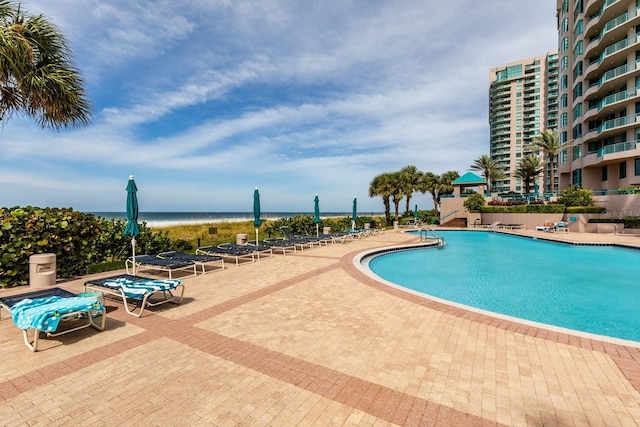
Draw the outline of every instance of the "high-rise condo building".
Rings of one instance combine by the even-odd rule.
[[[489,93],[490,157],[498,162],[504,173],[504,179],[494,182],[491,191],[500,193],[512,191],[520,193],[524,190],[523,183],[512,176],[523,156],[532,152],[531,147],[534,138],[543,130],[558,128],[558,54],[555,50],[543,55],[517,61],[491,69],[489,77],[490,88]],[[557,191],[557,179],[553,188],[546,188],[545,191]],[[548,186],[551,181],[545,177],[544,182]],[[547,177],[550,169],[548,166],[545,175]]]
[[[629,185],[640,184],[640,151],[637,146],[640,135],[640,70],[637,65],[640,60],[640,0],[557,0],[557,19],[559,35],[558,57],[559,63],[558,131],[562,149],[558,156],[558,173],[560,190],[575,184],[591,189],[597,194]]]

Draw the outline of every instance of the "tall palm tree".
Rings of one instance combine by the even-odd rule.
[[[400,170],[401,175],[404,183],[404,195],[406,198],[406,208],[405,212],[408,213],[410,209],[410,201],[412,196],[414,192],[418,190],[419,183],[422,177],[422,172],[419,171],[416,166],[411,165],[407,165]]]
[[[72,54],[63,35],[42,15],[33,16],[27,15],[12,1],[0,0],[0,120],[4,120],[16,113],[22,113],[34,118],[41,127],[56,129],[86,125],[90,119],[90,103],[86,97],[82,79],[79,72],[72,63]]]
[[[405,183],[402,174],[398,171],[389,174],[389,178],[392,191],[391,198],[394,204],[395,212],[394,221],[399,221],[399,205],[406,192],[405,187]]]
[[[382,197],[385,210],[385,215],[386,223],[390,224],[391,220],[390,209],[390,198],[394,191],[390,177],[388,173],[385,173],[377,175],[370,184],[369,189],[369,197],[373,197],[378,196]]]
[[[558,132],[556,129],[548,129],[543,131],[537,136],[534,139],[531,145],[532,148],[543,152],[547,162],[549,163],[549,182],[545,182],[545,188],[550,192],[555,192],[555,181],[554,183],[555,173],[554,166],[556,162],[556,157],[560,150],[560,146]]]
[[[525,193],[529,193],[530,191],[531,184],[534,180],[544,169],[543,164],[539,157],[532,153],[529,153],[522,158],[512,176],[523,181],[525,188]]]
[[[505,179],[507,176],[504,172],[501,166],[497,169],[490,170],[490,174],[489,179],[491,183],[491,188],[494,188],[497,182]]]
[[[471,170],[477,171],[481,171],[484,178],[485,178],[487,187],[487,193],[491,193],[492,177],[498,177],[502,170],[498,162],[489,156],[485,154],[476,159],[470,167]]]
[[[432,196],[434,207],[439,214],[440,208],[441,195],[450,194],[453,192],[453,187],[452,182],[459,177],[459,173],[455,171],[448,171],[439,176],[431,172],[425,172],[422,179],[420,187],[419,186],[421,192],[429,192]]]

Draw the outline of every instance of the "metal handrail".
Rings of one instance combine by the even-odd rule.
[[[420,230],[420,238],[421,242],[424,242],[433,239],[437,240],[437,247],[444,247],[446,244],[444,236],[443,236],[432,228],[424,228]]]
[[[442,225],[442,220],[448,217],[457,213],[459,211],[457,210],[453,210],[453,211],[446,213],[448,214],[442,215],[440,216],[439,220]]]

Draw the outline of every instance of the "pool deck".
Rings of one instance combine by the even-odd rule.
[[[356,254],[372,248],[415,242],[417,237],[389,230],[380,235],[265,259],[244,266],[226,262],[227,269],[185,279],[185,300],[181,305],[165,304],[137,318],[127,315],[120,303],[107,300],[107,328],[103,332],[87,329],[59,337],[40,340],[42,350],[34,354],[24,346],[21,334],[4,311],[0,326],[0,424],[9,426],[102,425],[339,426],[344,425],[543,426],[631,426],[640,424],[640,345],[624,345],[508,320],[445,304],[397,288],[382,285],[357,269],[352,261]],[[585,243],[618,243],[640,248],[640,237],[514,230],[507,233]],[[80,292],[86,277],[58,284],[69,290]],[[0,296],[29,290],[24,289],[0,290]]]

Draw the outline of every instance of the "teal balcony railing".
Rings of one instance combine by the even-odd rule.
[[[614,119],[606,121],[599,127],[598,131],[601,133],[607,130],[627,125],[632,124],[637,122],[637,118],[640,114],[635,114],[633,115],[627,116]]]
[[[611,154],[626,151],[635,150],[637,146],[637,141],[630,141],[609,145],[606,146],[597,151],[597,157],[601,157],[607,154]]]
[[[638,92],[636,88],[623,91],[608,96],[602,99],[598,106],[599,110],[606,106],[611,104],[625,100],[632,97],[636,96]]]

